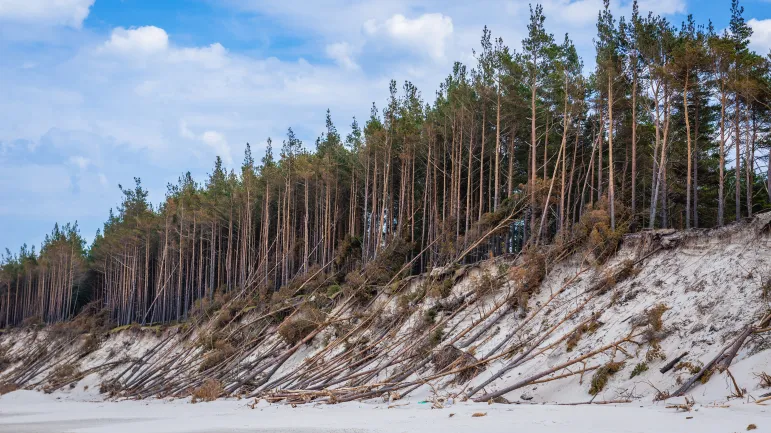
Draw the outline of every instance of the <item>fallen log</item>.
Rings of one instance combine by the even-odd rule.
[[[535,381],[572,365],[590,358],[598,354],[615,347],[625,342],[629,342],[638,335],[631,335],[622,339],[609,344],[588,353],[584,355],[529,377],[514,384],[497,391],[486,394],[474,399],[475,402],[485,402],[496,397],[501,396],[510,392],[528,385]]]
[[[665,373],[666,373],[676,366],[684,357],[688,355],[689,352],[685,352],[679,356],[675,358],[660,369],[660,373],[664,374]]]
[[[715,357],[698,372],[687,381],[678,389],[669,396],[674,397],[683,396],[705,373],[718,365],[724,358],[727,351],[730,351],[734,356],[748,336],[752,333],[754,328],[751,326],[747,326],[743,332],[739,336],[732,344],[723,348],[716,357]],[[727,361],[730,364],[732,357]]]

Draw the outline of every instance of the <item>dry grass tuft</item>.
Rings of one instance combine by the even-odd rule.
[[[764,372],[761,372],[754,375],[759,379],[760,383],[759,385],[763,388],[771,388],[771,375],[768,374]]]
[[[439,345],[444,338],[444,330],[440,328],[438,328],[433,331],[429,337],[429,342],[430,348],[433,348]]]
[[[15,391],[19,389],[18,385],[11,383],[0,383],[0,395],[2,395]]]
[[[708,383],[711,377],[714,373],[715,372],[715,368],[714,367],[707,370],[701,375],[700,380],[701,383],[704,384]]]
[[[201,386],[195,389],[192,393],[192,403],[196,403],[201,401],[206,402],[210,402],[215,400],[221,396],[225,391],[222,383],[212,378],[207,378]]]

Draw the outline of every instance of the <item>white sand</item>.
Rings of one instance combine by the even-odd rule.
[[[431,404],[421,404],[416,400],[398,403],[404,405],[389,409],[387,404],[351,403],[336,405],[307,405],[294,408],[283,404],[272,405],[262,402],[253,409],[247,406],[248,401],[227,400],[208,403],[191,404],[186,401],[151,400],[141,401],[95,402],[69,400],[63,395],[47,395],[32,391],[17,391],[0,397],[0,432],[35,432],[44,433],[63,432],[160,433],[249,431],[254,432],[507,432],[633,433],[642,432],[660,433],[675,432],[724,433],[746,431],[748,424],[756,424],[758,432],[771,431],[771,407],[735,402],[726,407],[696,406],[692,412],[685,413],[666,408],[664,403],[656,405],[635,403],[611,406],[501,405],[497,404],[459,403],[443,409],[431,409]],[[474,412],[487,413],[482,417],[471,417]]]

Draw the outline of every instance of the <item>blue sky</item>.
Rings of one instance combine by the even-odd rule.
[[[162,200],[167,185],[188,170],[201,182],[219,154],[231,168],[240,163],[246,141],[260,157],[268,136],[279,144],[290,125],[309,146],[323,127],[325,109],[330,108],[338,129],[345,133],[353,115],[365,120],[373,101],[383,105],[390,79],[414,81],[429,101],[454,60],[473,65],[472,48],[476,48],[484,24],[512,48],[519,48],[528,17],[528,1],[352,0],[154,0],[0,0],[0,247],[15,250],[24,242],[37,247],[56,222],[77,221],[89,242],[120,198],[118,184],[131,185],[135,176],[141,177],[155,204]],[[560,39],[567,31],[591,68],[596,17],[603,0],[545,0],[546,28]],[[701,24],[711,19],[719,30],[727,25],[730,1],[642,0],[639,9],[665,15],[678,24],[690,12]],[[766,53],[771,45],[771,2],[760,0],[745,0],[746,17],[755,30],[752,47]],[[625,0],[612,0],[614,13],[628,15],[632,4]]]

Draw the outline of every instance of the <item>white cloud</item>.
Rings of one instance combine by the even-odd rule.
[[[750,47],[756,51],[761,55],[767,55],[771,49],[771,19],[760,20],[753,18],[746,23],[753,29],[753,34],[750,39]]]
[[[641,0],[637,3],[642,14],[645,11],[651,11],[657,14],[669,15],[681,13],[686,13],[686,0]],[[631,2],[623,4],[625,9],[631,11]],[[725,7],[727,11],[729,6],[728,2],[726,2]]]
[[[181,119],[179,127],[179,133],[181,137],[188,139],[195,139],[197,138],[195,134],[189,128],[186,121]]]
[[[103,51],[123,54],[152,54],[165,51],[168,47],[168,35],[163,29],[153,26],[145,26],[141,27],[127,29],[120,27],[114,29],[109,40],[104,43],[103,47]]]
[[[90,164],[90,160],[89,159],[79,155],[75,156],[73,156],[69,158],[69,162],[73,165],[77,167],[81,170],[85,170],[89,165]]]
[[[189,127],[187,121],[181,119],[179,126],[179,133],[180,137],[190,140],[202,142],[212,150],[216,156],[220,156],[227,165],[231,165],[233,161],[231,147],[228,143],[226,137],[223,133],[213,130],[208,130],[199,135],[195,134]]]
[[[363,26],[365,33],[371,36],[384,36],[410,49],[420,52],[424,52],[435,59],[444,59],[447,40],[453,33],[453,23],[451,18],[440,13],[430,13],[422,15],[415,19],[411,19],[399,14],[394,15],[383,22],[372,19],[365,22]]]
[[[0,20],[47,25],[59,25],[80,28],[83,22],[88,15],[94,0],[0,0]]]
[[[544,13],[548,22],[559,22],[573,26],[585,26],[589,27],[590,31],[594,29],[593,25],[596,21],[599,11],[604,8],[602,0],[549,0],[544,3]],[[529,10],[525,16],[529,16]]]
[[[227,61],[227,50],[219,43],[214,43],[206,47],[183,48],[172,50],[169,56],[169,61],[179,63],[191,62],[196,63],[208,69],[216,69],[224,67]]]
[[[346,42],[339,42],[337,43],[327,45],[326,52],[328,56],[337,62],[337,64],[347,69],[355,70],[360,68],[353,58],[353,50],[351,45]]]
[[[221,133],[216,131],[205,131],[201,136],[201,140],[215,151],[216,154],[222,158],[226,165],[231,165],[233,162],[230,147],[225,136]]]

